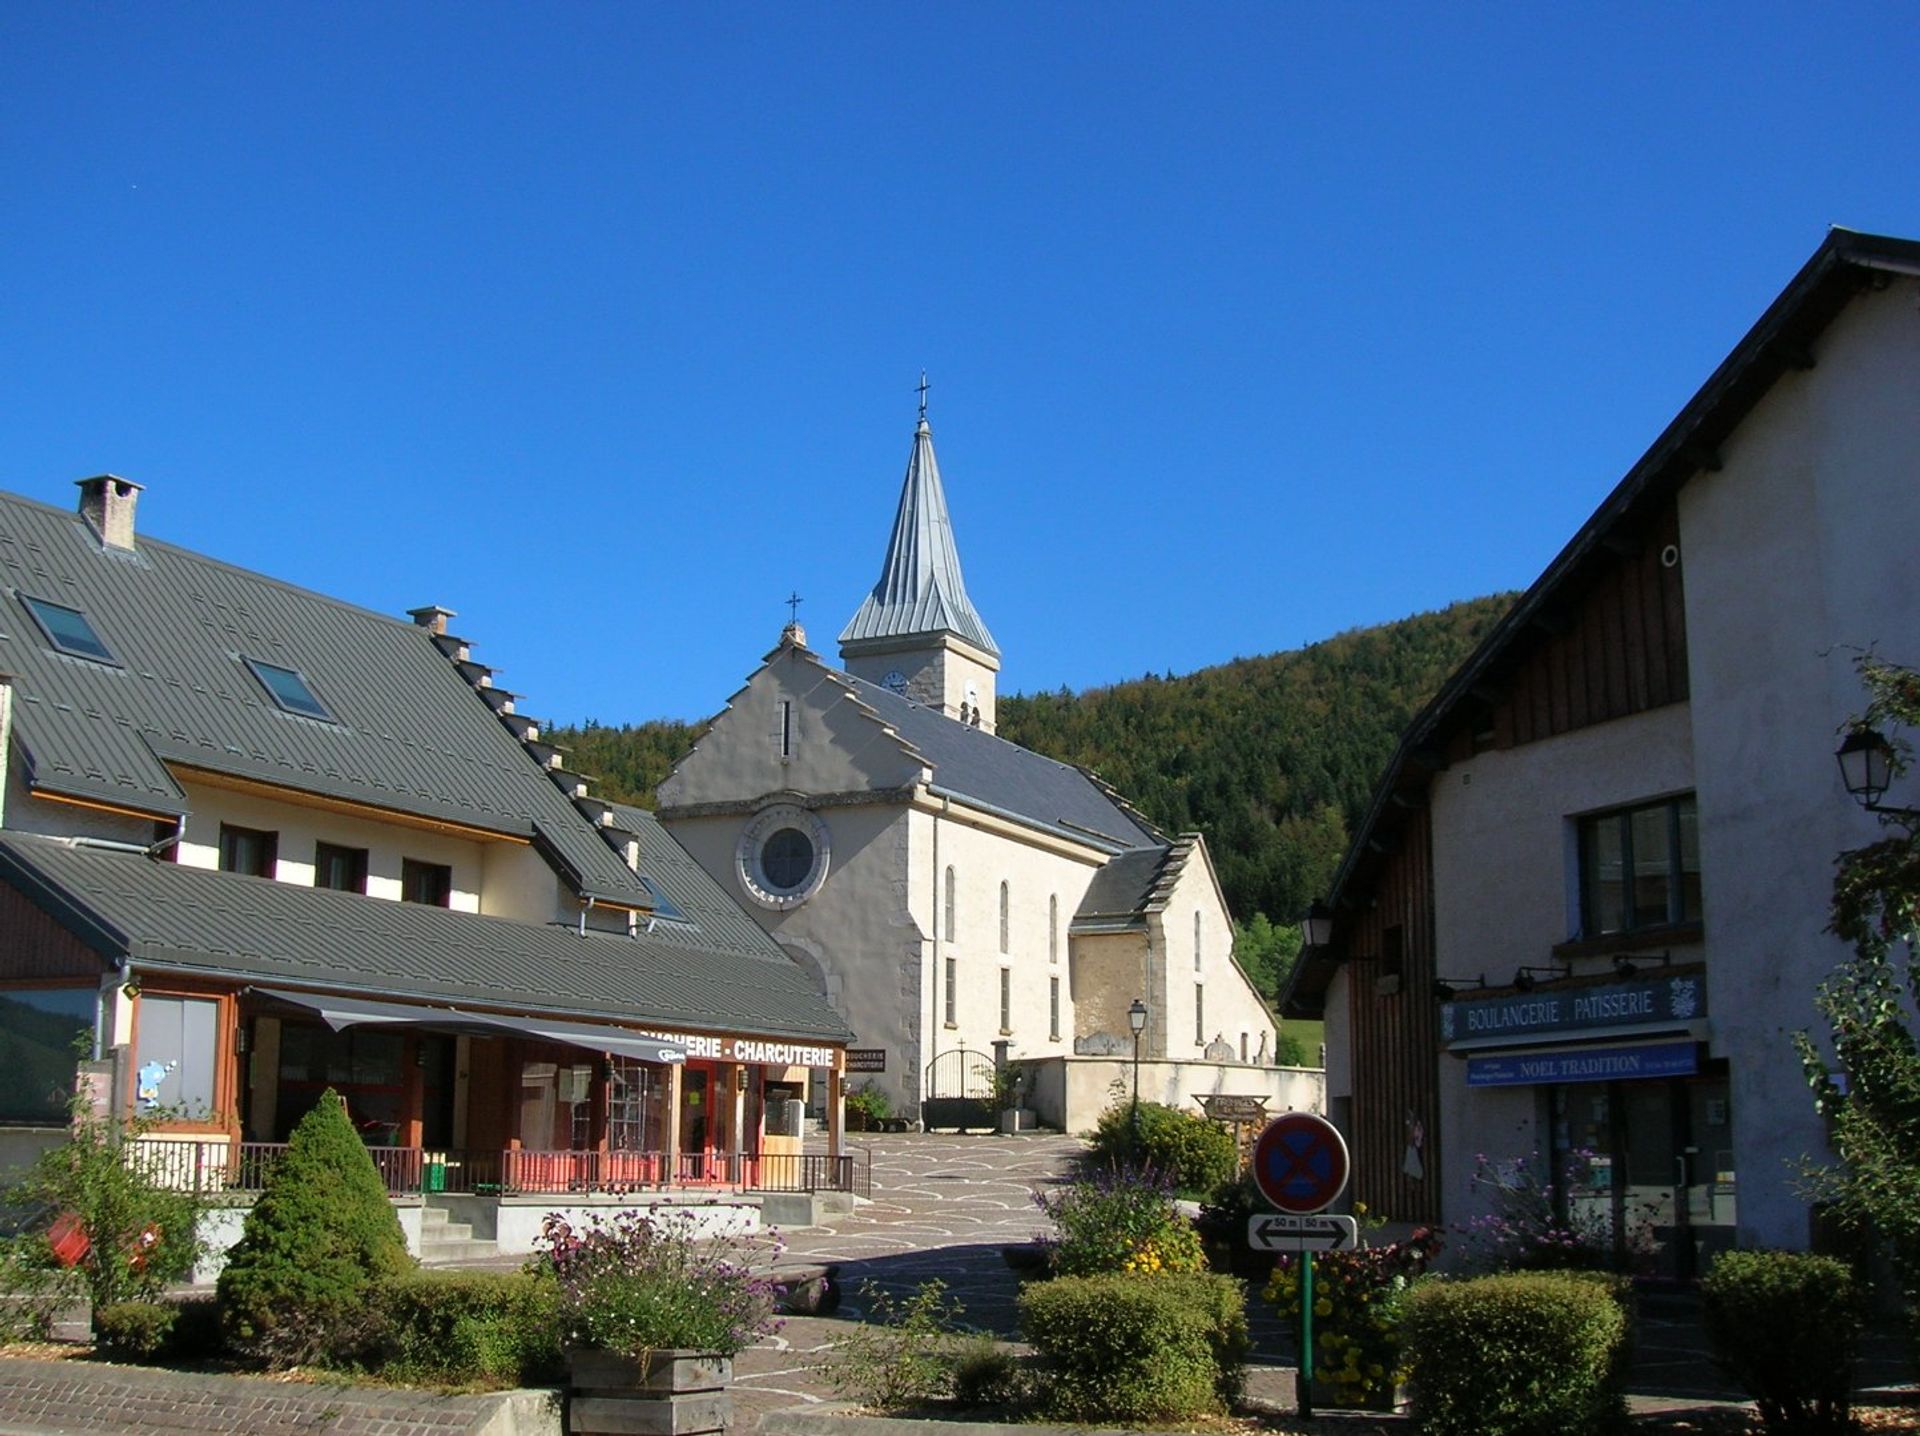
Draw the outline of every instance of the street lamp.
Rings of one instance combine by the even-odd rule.
[[[1862,724],[1850,727],[1835,755],[1847,790],[1866,811],[1908,818],[1920,817],[1920,811],[1908,808],[1883,805],[1878,801],[1889,787],[1895,771],[1895,752],[1889,741],[1873,727]]]
[[[1148,1010],[1142,999],[1136,998],[1129,1007],[1127,1015],[1133,1038],[1133,1096],[1130,1116],[1134,1153],[1137,1158],[1139,1139],[1139,1124],[1138,1119],[1140,1040],[1148,1021]]]
[[[1331,908],[1317,898],[1311,905],[1302,924],[1303,947],[1312,948],[1323,948],[1331,942],[1334,915]]]

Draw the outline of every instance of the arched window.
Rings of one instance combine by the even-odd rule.
[[[946,938],[949,942],[956,940],[956,880],[954,867],[950,865],[945,870],[944,913]]]
[[[1057,894],[1049,897],[1048,936],[1049,963],[1057,964],[1059,957],[1059,944],[1058,915],[1059,903]]]
[[[1010,903],[1009,884],[1003,880],[999,889],[999,950],[1001,954],[1009,953],[1010,927]]]
[[[1193,951],[1194,971],[1202,971],[1202,913],[1196,909],[1193,916]]]

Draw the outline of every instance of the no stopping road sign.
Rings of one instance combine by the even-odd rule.
[[[1270,1202],[1282,1212],[1301,1215],[1319,1212],[1338,1197],[1348,1181],[1349,1159],[1344,1139],[1330,1121],[1311,1113],[1295,1112],[1281,1115],[1264,1128],[1253,1147],[1252,1171],[1257,1185]]]

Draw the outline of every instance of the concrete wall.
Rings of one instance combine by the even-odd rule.
[[[1440,773],[1431,788],[1437,971],[1456,978],[1484,974],[1490,986],[1505,986],[1520,965],[1549,965],[1552,947],[1575,934],[1579,920],[1574,815],[1687,791],[1693,787],[1692,730],[1686,703],[1579,730],[1547,741],[1477,755]],[[1439,1070],[1442,1214],[1451,1222],[1479,1211],[1471,1185],[1473,1152],[1498,1160],[1550,1149],[1536,1088],[1467,1089],[1464,1061],[1441,1053]],[[1718,930],[1717,896],[1707,880],[1708,931]],[[1580,972],[1605,973],[1609,959],[1596,957],[1576,966]],[[1697,958],[1700,948],[1676,947],[1677,962]],[[1336,1046],[1329,1031],[1329,1050],[1348,1051],[1344,1039]]]
[[[1817,368],[1787,375],[1722,448],[1723,471],[1697,476],[1680,494],[1687,605],[1715,1047],[1732,1055],[1732,1117],[1740,1167],[1740,1237],[1743,1243],[1804,1245],[1808,1218],[1790,1176],[1800,1154],[1824,1152],[1824,1137],[1789,1046],[1789,1033],[1815,1023],[1813,989],[1847,953],[1824,929],[1834,856],[1880,836],[1880,828],[1844,794],[1832,755],[1840,723],[1865,706],[1851,661],[1862,648],[1907,665],[1920,663],[1920,571],[1913,539],[1920,520],[1915,456],[1920,455],[1920,283],[1903,280],[1855,299],[1816,344]],[[1920,794],[1911,783],[1888,795],[1890,803],[1915,804]]]
[[[1274,1019],[1256,989],[1234,961],[1231,920],[1203,843],[1196,846],[1179,875],[1163,911],[1152,919],[1156,943],[1165,960],[1161,966],[1164,1043],[1158,1050],[1168,1058],[1201,1057],[1208,1043],[1225,1040],[1240,1061],[1270,1060],[1277,1040]]]
[[[1233,1063],[1145,1060],[1139,1064],[1139,1099],[1199,1113],[1198,1095],[1265,1095],[1268,1111],[1276,1115],[1291,1110],[1326,1112],[1326,1075],[1317,1069],[1246,1066]],[[1073,1133],[1089,1132],[1109,1107],[1130,1102],[1133,1089],[1133,1065],[1129,1059],[1056,1056],[1030,1062],[1028,1103],[1045,1125]]]

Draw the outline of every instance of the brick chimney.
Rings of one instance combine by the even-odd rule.
[[[448,620],[456,616],[455,611],[436,605],[430,605],[408,610],[408,614],[415,624],[426,629],[435,636],[444,636],[448,631]]]
[[[111,474],[106,474],[75,481],[80,490],[79,512],[95,530],[104,546],[131,551],[135,546],[135,512],[141,485]]]

